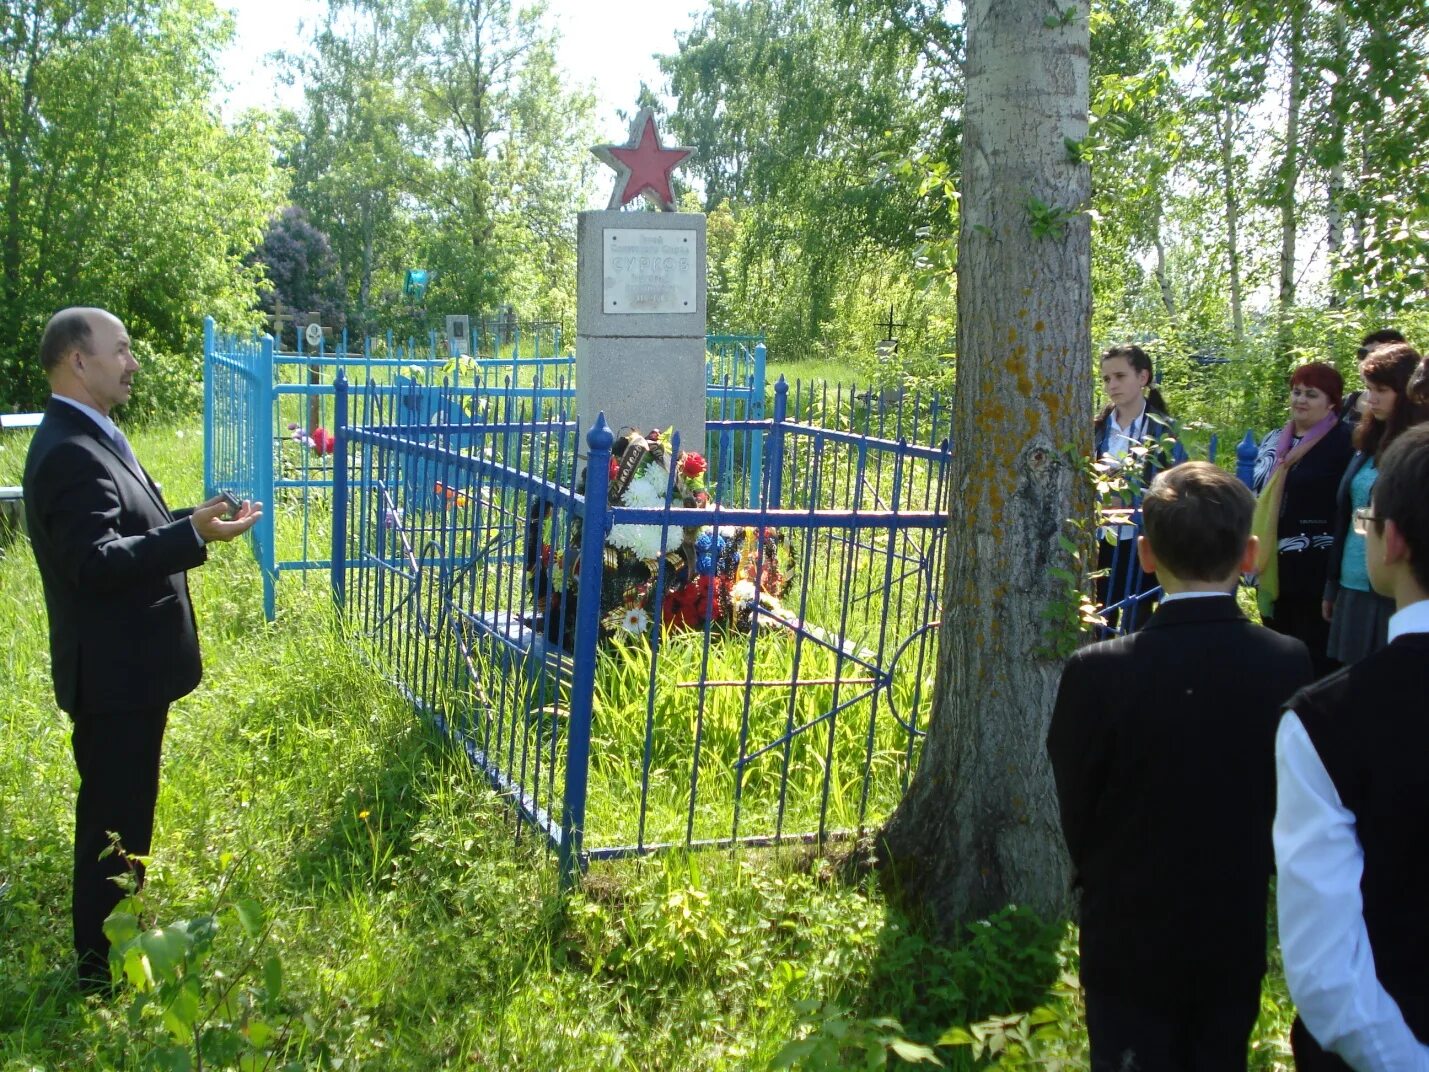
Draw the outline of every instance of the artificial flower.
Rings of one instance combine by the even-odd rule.
[[[626,609],[621,618],[621,626],[626,632],[636,635],[643,634],[649,628],[649,618],[645,610],[640,607],[632,607]]]
[[[707,462],[701,454],[689,452],[682,455],[679,464],[679,469],[682,476],[689,480],[694,480],[702,476],[707,470]]]

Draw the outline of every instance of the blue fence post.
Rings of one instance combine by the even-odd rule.
[[[349,386],[345,371],[340,368],[334,383],[334,407],[333,496],[331,522],[331,584],[335,606],[340,614],[345,610],[345,582],[349,486],[348,465],[348,420]]]
[[[779,509],[782,496],[782,477],[784,446],[784,431],[783,427],[787,414],[788,383],[782,374],[775,386],[775,400],[770,437],[767,444],[768,451],[767,468],[769,487],[766,505],[766,509]]]
[[[767,352],[765,344],[761,342],[754,349],[754,366],[747,417],[751,420],[763,420],[765,411],[766,365]],[[755,431],[752,435],[752,440],[748,445],[747,456],[749,460],[749,508],[758,508],[762,481],[763,451],[763,432]]]
[[[1236,448],[1236,475],[1247,487],[1251,487],[1253,483],[1255,462],[1258,455],[1258,446],[1252,431],[1247,430],[1244,438]]]
[[[252,454],[255,497],[264,504],[264,512],[255,532],[259,561],[264,587],[264,611],[266,620],[273,621],[276,616],[276,535],[277,506],[274,499],[276,441],[275,437],[274,338],[266,332],[261,338],[259,367],[257,371],[256,442],[249,445]]]
[[[587,436],[586,482],[580,551],[580,569],[576,617],[560,849],[560,880],[562,888],[570,888],[580,871],[588,775],[604,551],[608,516],[609,463],[614,437],[601,412]]]
[[[214,446],[214,400],[215,390],[213,360],[215,349],[215,323],[212,317],[205,316],[203,324],[204,439],[203,477],[204,497],[209,498],[216,493]]]

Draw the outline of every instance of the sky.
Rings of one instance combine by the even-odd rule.
[[[693,24],[694,14],[706,7],[704,0],[672,0],[635,6],[621,0],[548,0],[548,19],[561,34],[559,61],[576,83],[593,82],[597,100],[597,115],[601,136],[624,142],[627,131],[617,118],[617,108],[633,112],[642,78],[659,92],[662,81],[653,53],[675,51],[675,31],[685,31]],[[325,0],[217,0],[236,15],[236,40],[221,60],[221,69],[231,88],[222,103],[224,115],[233,117],[248,107],[301,106],[301,83],[286,87],[277,80],[278,69],[265,58],[274,50],[302,51],[307,35],[326,9]]]

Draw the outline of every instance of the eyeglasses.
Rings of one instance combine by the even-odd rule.
[[[1356,509],[1352,515],[1352,525],[1354,533],[1361,536],[1367,535],[1369,530],[1369,522],[1377,520],[1370,507],[1366,506]]]

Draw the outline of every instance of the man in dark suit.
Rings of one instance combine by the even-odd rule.
[[[1067,846],[1081,892],[1081,966],[1093,1068],[1096,1072],[1243,1071],[1265,968],[1267,899],[1272,863],[1271,826],[1275,803],[1274,738],[1281,704],[1313,675],[1304,643],[1247,622],[1233,598],[1239,575],[1254,565],[1256,542],[1249,534],[1254,501],[1241,482],[1209,463],[1189,462],[1158,474],[1142,504],[1144,531],[1137,544],[1143,568],[1157,573],[1166,595],[1142,631],[1085,648],[1072,657],[1063,673],[1048,738]]]
[[[29,536],[41,575],[48,614],[53,680],[57,704],[73,718],[72,746],[81,781],[77,797],[72,914],[81,985],[92,990],[110,978],[103,922],[123,893],[112,879],[130,868],[142,882],[143,866],[133,858],[150,852],[162,738],[169,704],[197,686],[201,674],[199,645],[184,571],[205,562],[207,542],[232,540],[252,527],[261,515],[261,504],[245,503],[227,520],[228,504],[219,496],[191,510],[171,511],[109,414],[129,398],[137,367],[123,323],[104,310],[79,308],[58,312],[45,328],[39,354],[53,393],[27,455],[23,486]],[[125,853],[104,856],[111,832],[116,834]]]

